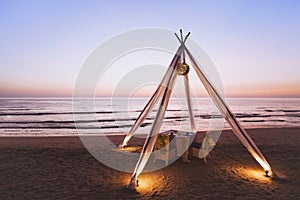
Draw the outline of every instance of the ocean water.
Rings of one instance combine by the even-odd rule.
[[[107,99],[106,98],[93,100],[92,110],[84,101],[80,102],[80,106],[73,106],[73,99],[0,99],[0,136],[62,136],[80,134],[98,134],[127,133],[148,101],[148,98],[120,99]],[[294,98],[245,98],[241,99],[235,98],[225,100],[226,101],[242,126],[246,128],[263,127],[294,127],[300,125],[300,99]],[[169,104],[165,117],[163,121],[162,131],[172,129],[189,130],[190,124],[187,107],[185,99],[172,99]],[[201,98],[197,99],[193,99],[193,109],[197,130],[206,130],[210,127],[211,123],[223,122],[221,115],[216,110],[210,99],[206,98]],[[157,107],[155,107],[138,130],[137,133],[148,133],[155,117]],[[228,128],[226,121],[223,127]]]

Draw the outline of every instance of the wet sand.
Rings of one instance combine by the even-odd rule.
[[[191,163],[183,163],[180,159],[167,167],[157,171],[142,174],[139,178],[140,184],[136,191],[130,191],[125,188],[132,174],[115,170],[106,166],[93,157],[84,147],[78,137],[1,137],[0,142],[0,199],[300,199],[300,128],[271,128],[269,129],[250,129],[249,133],[275,171],[286,179],[272,179],[265,177],[262,169],[232,132],[228,130],[223,131],[218,143],[211,153],[207,163],[198,158],[191,158]],[[117,144],[122,141],[123,136],[110,136],[111,141]],[[137,145],[142,143],[142,139],[135,139],[132,144]]]

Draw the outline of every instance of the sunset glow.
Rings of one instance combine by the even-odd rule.
[[[300,97],[300,59],[298,55],[300,51],[300,39],[299,2],[255,1],[250,2],[240,1],[222,1],[210,2],[206,1],[172,4],[165,2],[132,2],[130,5],[124,2],[105,3],[101,1],[90,4],[83,1],[68,2],[38,1],[33,0],[13,2],[4,0],[0,4],[1,43],[0,52],[0,97],[71,97],[75,81],[81,66],[92,51],[99,45],[110,38],[122,32],[145,27],[157,27],[176,31],[180,28],[192,32],[191,38],[203,47],[214,62],[222,80],[227,97]],[[96,96],[102,97],[113,96],[120,97],[135,93],[131,96],[144,97],[149,97],[153,91],[151,87],[141,88],[137,91],[130,91],[129,86],[124,84],[121,92],[114,93],[114,87],[107,85],[94,92]],[[196,88],[195,93],[200,97],[206,97],[205,91]],[[173,10],[185,10],[185,16],[174,14]],[[168,65],[169,59],[154,61],[162,65]],[[131,62],[135,59],[143,60],[142,58],[133,56]],[[117,81],[112,77],[112,82]],[[126,66],[122,70],[127,71]],[[155,10],[155,14],[150,10]]]

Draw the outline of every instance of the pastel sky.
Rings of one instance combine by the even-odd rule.
[[[0,97],[71,97],[75,80],[82,64],[89,55],[98,45],[117,34],[134,29],[146,27],[154,27],[170,29],[175,31],[181,29],[192,32],[192,39],[201,45],[213,60],[222,79],[227,96],[232,97],[300,97],[300,1],[270,1],[266,0],[248,1],[239,0],[233,1],[155,1],[116,1],[54,0],[33,1],[1,0],[0,5]]]

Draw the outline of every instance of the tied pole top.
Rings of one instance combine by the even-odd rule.
[[[175,35],[178,40],[181,44],[182,45],[184,46],[186,41],[190,34],[190,32],[188,32],[188,33],[184,38],[183,35],[182,29],[180,29],[180,38],[176,32]]]

